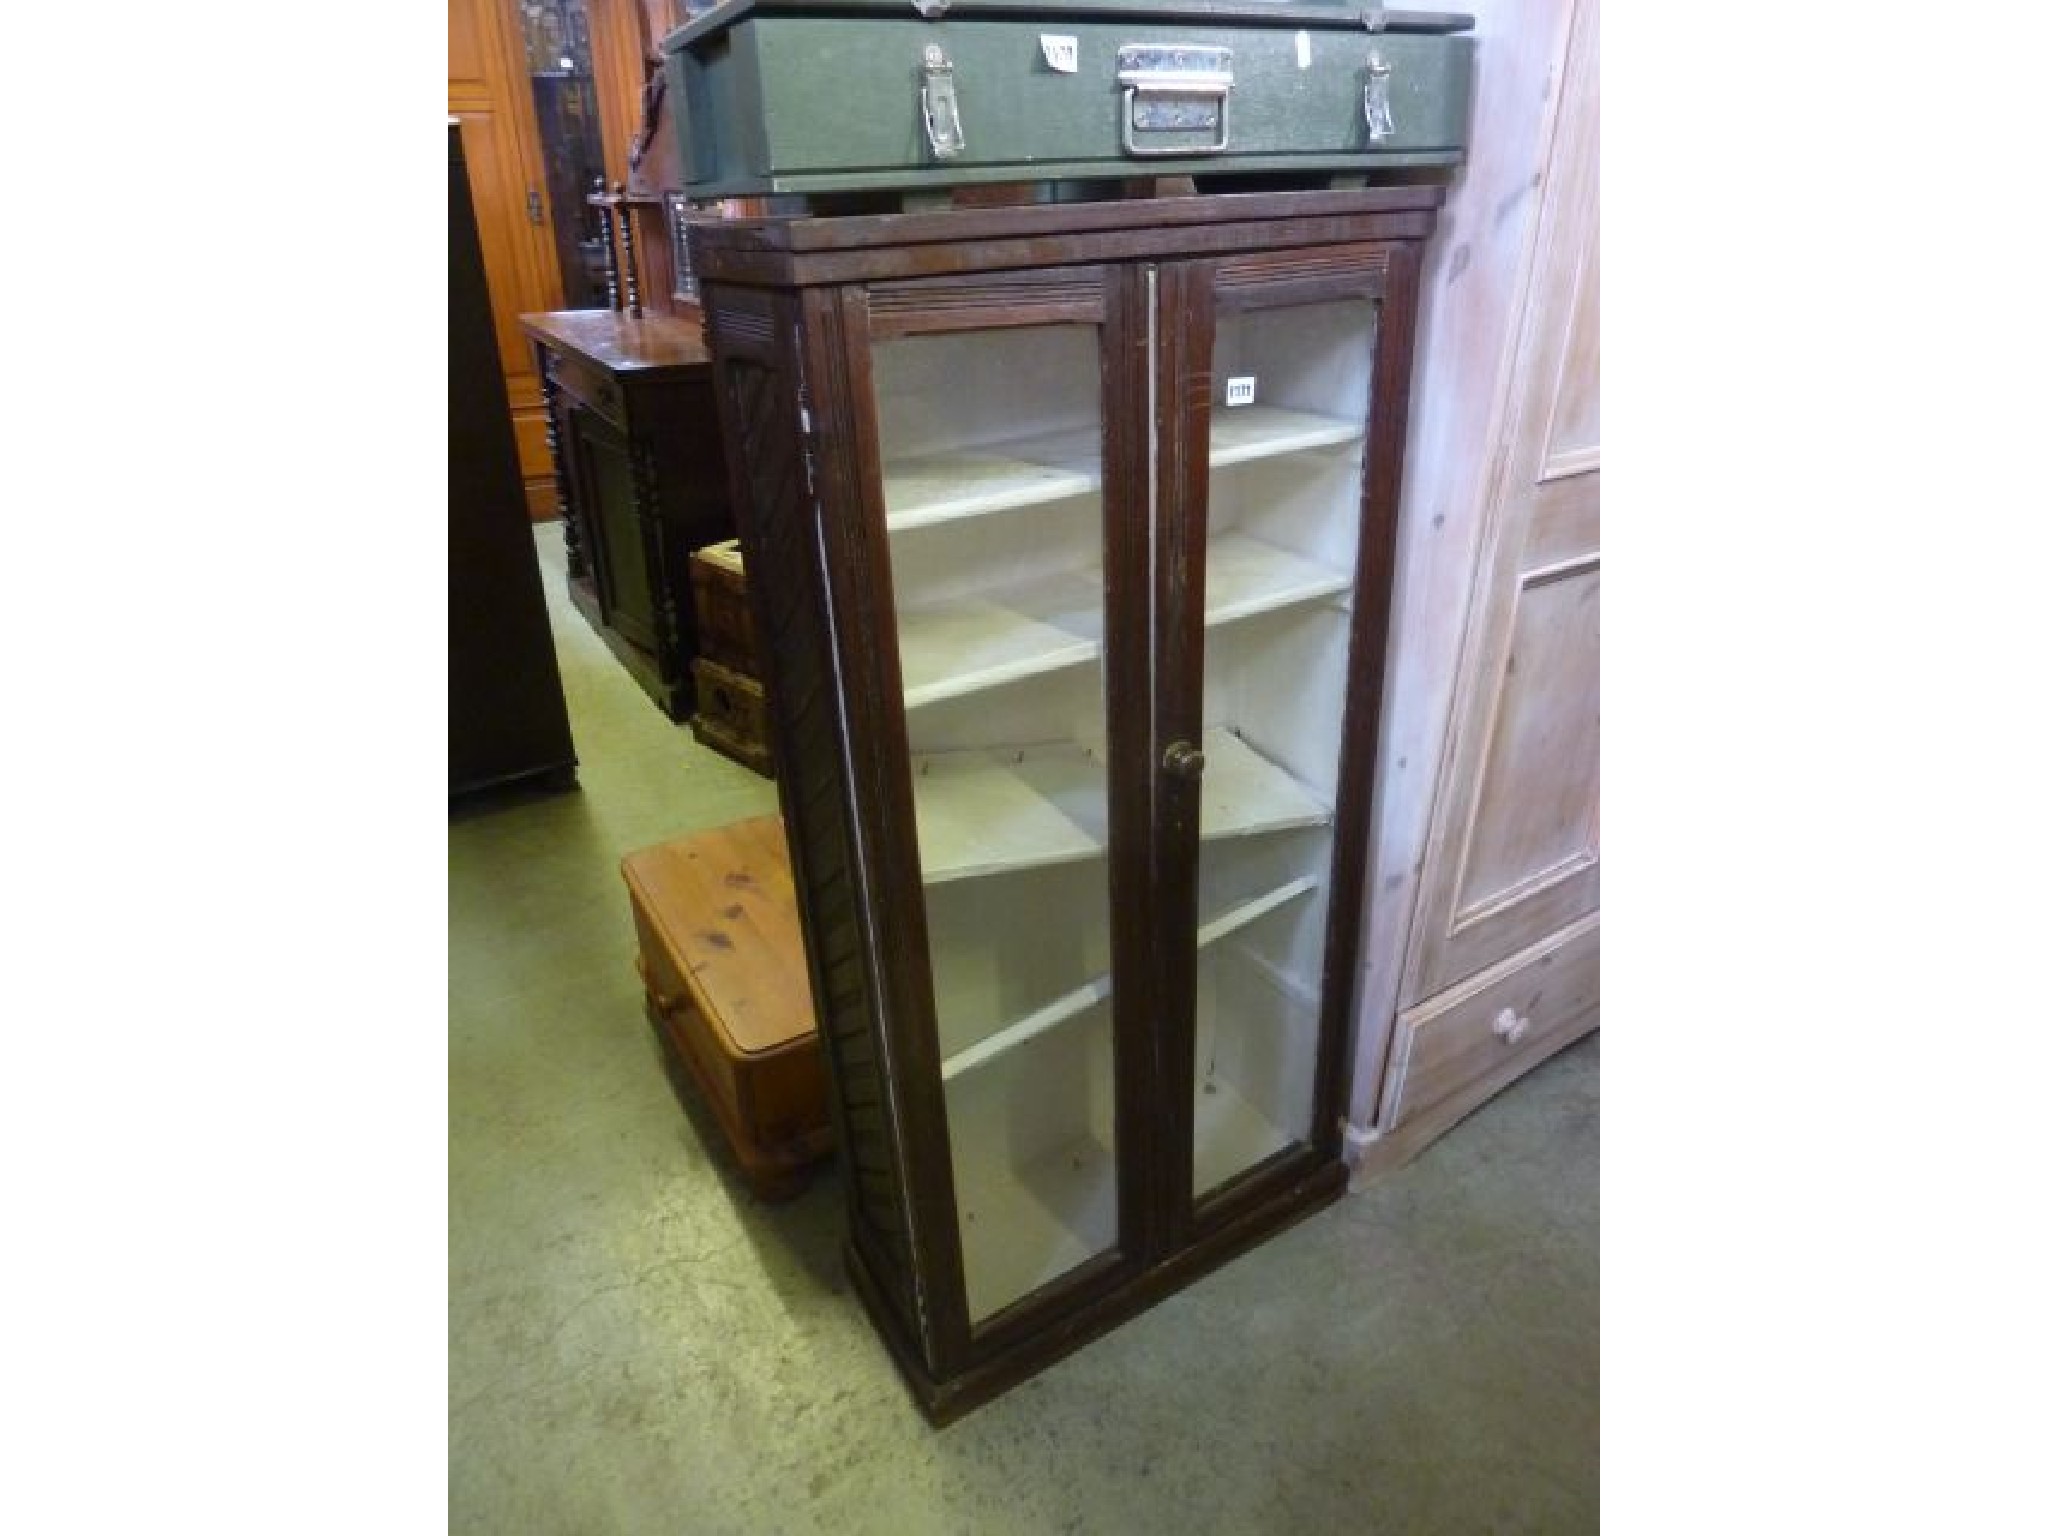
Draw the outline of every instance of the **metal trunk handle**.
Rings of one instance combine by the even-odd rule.
[[[1157,157],[1220,153],[1229,147],[1229,102],[1233,81],[1231,48],[1198,44],[1138,44],[1119,47],[1117,81],[1124,87],[1123,147],[1133,157]],[[1137,134],[1213,130],[1216,140],[1208,144],[1150,147],[1139,144]]]

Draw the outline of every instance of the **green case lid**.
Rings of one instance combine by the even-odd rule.
[[[1012,19],[1174,21],[1196,23],[1224,22],[1282,27],[1355,27],[1372,31],[1443,34],[1473,30],[1474,18],[1467,14],[1390,10],[1352,0],[1062,0],[1050,5],[1019,4],[1016,0],[725,0],[664,37],[664,53],[682,52],[695,42],[753,16],[919,15],[931,20],[976,17]]]

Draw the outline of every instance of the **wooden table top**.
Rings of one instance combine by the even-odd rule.
[[[710,359],[703,342],[700,320],[652,313],[633,319],[620,310],[590,309],[520,315],[520,326],[529,336],[545,344],[580,357],[598,367],[614,373],[707,369]]]

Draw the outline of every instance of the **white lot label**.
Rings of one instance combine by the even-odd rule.
[[[1039,39],[1043,57],[1050,68],[1056,72],[1072,74],[1078,71],[1078,40],[1077,36],[1041,34]]]
[[[1227,378],[1225,400],[1226,406],[1246,406],[1254,403],[1255,387],[1255,376],[1240,376]]]
[[[1310,35],[1306,30],[1297,31],[1295,42],[1295,54],[1298,69],[1308,69],[1311,63],[1311,42]]]

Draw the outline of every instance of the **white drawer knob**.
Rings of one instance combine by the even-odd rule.
[[[1530,1020],[1511,1008],[1503,1008],[1492,1023],[1492,1032],[1505,1043],[1512,1045],[1524,1037],[1530,1028]]]

